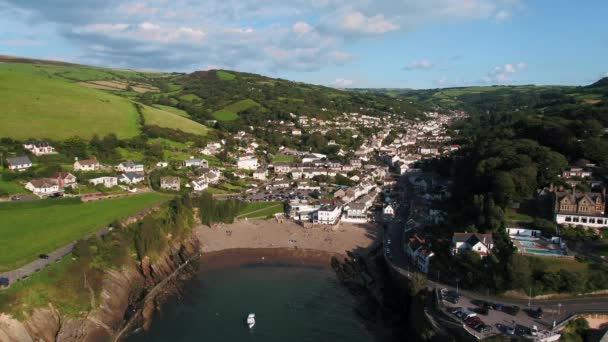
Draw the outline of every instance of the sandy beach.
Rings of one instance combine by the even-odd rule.
[[[275,220],[239,220],[232,224],[221,224],[211,227],[199,225],[193,229],[201,242],[201,249],[203,253],[214,252],[231,249],[242,249],[277,248],[297,250],[308,250],[323,251],[332,254],[345,255],[347,251],[366,249],[376,241],[381,241],[382,228],[374,224],[360,224],[342,223],[336,228],[332,229],[326,226],[316,225],[311,228],[305,228],[293,222],[286,220],[279,222]]]

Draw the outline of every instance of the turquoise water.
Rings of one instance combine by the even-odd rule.
[[[524,250],[528,253],[543,255],[557,255],[561,256],[565,254],[564,253],[558,250],[548,250],[531,248],[527,248]]]
[[[147,336],[141,334],[129,337],[128,342],[152,341],[168,341],[172,342],[199,341],[209,342],[216,341],[282,341],[346,341],[353,342],[374,340],[354,312],[355,304],[354,298],[339,284],[333,272],[323,269],[295,267],[260,266],[262,267],[234,268],[201,272],[199,276],[188,289],[184,297],[167,306]],[[249,312],[256,313],[256,326],[250,331],[244,322]]]
[[[522,240],[518,242],[523,246],[533,247],[536,246],[536,243],[531,241],[525,241]]]

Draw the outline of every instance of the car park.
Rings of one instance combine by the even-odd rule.
[[[482,333],[488,332],[492,330],[492,327],[488,325],[484,324],[483,325],[477,328],[476,330]]]

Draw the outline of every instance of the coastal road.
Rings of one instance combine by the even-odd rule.
[[[40,258],[16,269],[0,274],[0,279],[8,279],[9,284],[19,280],[24,279],[50,265],[61,260],[65,256],[70,253],[71,253],[77,241],[74,241],[67,245],[47,254],[48,258]],[[95,233],[99,238],[110,231],[111,227],[106,227],[101,229]],[[94,235],[90,234],[82,238],[86,239]]]
[[[543,322],[550,326],[553,320],[559,321],[572,313],[601,312],[608,312],[608,296],[595,296],[591,297],[576,297],[556,299],[532,299],[530,303],[532,308],[542,307],[544,312]],[[393,224],[388,227],[385,244],[389,238],[391,241],[390,250],[391,258],[386,260],[392,268],[401,274],[409,278],[417,269],[410,262],[403,250],[403,232],[401,225]],[[523,309],[527,308],[528,303],[528,299],[505,298],[457,288],[455,280],[449,284],[440,283],[429,279],[426,286],[437,289],[446,288],[453,291],[458,291],[460,295],[469,298],[510,305],[516,305]]]

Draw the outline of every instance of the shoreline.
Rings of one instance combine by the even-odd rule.
[[[316,225],[312,227],[304,227],[288,220],[280,221],[272,220],[237,220],[231,224],[217,224],[210,227],[199,224],[192,229],[201,243],[201,250],[203,254],[234,249],[253,249],[268,250],[272,249],[303,250],[309,250],[334,254],[345,255],[350,252],[364,252],[372,248],[382,240],[383,229],[380,225],[373,223],[360,224],[342,223],[335,227]]]
[[[232,248],[210,252],[203,252],[200,257],[199,273],[223,269],[250,267],[301,267],[330,270],[332,269],[330,263],[333,256],[341,260],[348,257],[344,254],[312,249],[293,249],[281,247],[276,248]]]

